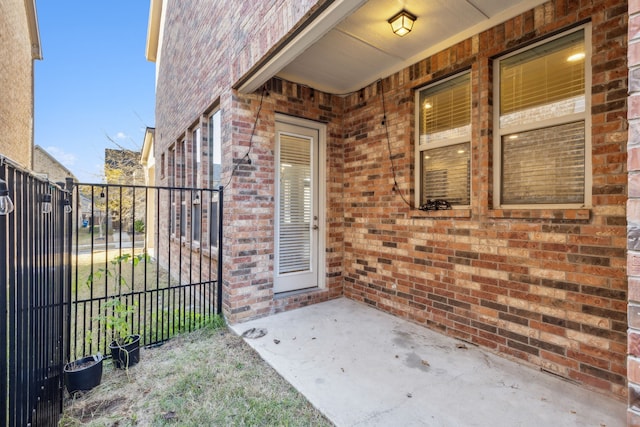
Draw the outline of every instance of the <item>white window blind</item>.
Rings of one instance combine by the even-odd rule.
[[[280,195],[279,206],[280,210],[279,239],[279,273],[283,274],[309,270],[311,265],[311,235],[310,231],[311,217],[311,143],[309,139],[282,134],[280,138]]]
[[[470,121],[471,103],[469,73],[421,91],[419,100],[420,110],[420,144],[462,137],[467,137],[470,133]]]
[[[534,205],[579,204],[585,203],[587,168],[586,138],[585,49],[585,31],[581,30],[536,46],[499,61],[499,128],[498,135],[500,163],[500,205]]]
[[[582,30],[500,61],[500,127],[534,122],[584,111],[585,106],[584,39]]]
[[[442,199],[446,200],[452,204],[461,205],[468,205],[470,202],[469,198],[470,190],[470,164],[469,143],[463,143],[430,150],[426,150],[423,154],[421,175],[423,179],[423,198],[424,202],[429,199]]]
[[[539,129],[503,137],[503,178],[502,201],[507,204],[525,204],[529,203],[552,204],[561,201],[568,203],[584,203],[585,152],[584,141],[585,136],[584,121],[567,124]]]

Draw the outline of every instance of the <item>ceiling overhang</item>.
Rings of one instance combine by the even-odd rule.
[[[545,0],[353,0],[335,0],[319,13],[312,15],[267,56],[242,77],[234,87],[243,93],[252,93],[274,76],[332,94],[346,94],[357,90],[407,67],[446,48],[546,2]],[[393,34],[387,19],[404,9],[418,16],[412,31],[403,38]]]

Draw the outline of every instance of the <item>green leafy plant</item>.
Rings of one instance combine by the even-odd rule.
[[[136,311],[137,307],[136,303],[129,305],[125,304],[120,298],[115,297],[106,301],[102,306],[103,313],[96,318],[105,325],[106,330],[111,332],[112,339],[119,346],[124,346],[133,341],[133,337],[131,333],[129,319]]]
[[[111,334],[112,341],[115,341],[118,346],[125,346],[133,340],[132,336],[131,325],[129,321],[138,308],[136,303],[128,303],[125,295],[123,295],[123,289],[130,289],[126,279],[122,274],[122,265],[132,263],[134,268],[141,262],[149,262],[149,256],[145,253],[134,255],[128,253],[114,257],[107,266],[101,268],[90,274],[86,282],[87,286],[92,286],[96,281],[105,277],[112,280],[117,287],[118,291],[117,295],[107,297],[107,300],[101,305],[100,315],[95,317]]]
[[[133,226],[135,232],[138,233],[144,233],[145,231],[145,224],[143,220],[135,220]]]

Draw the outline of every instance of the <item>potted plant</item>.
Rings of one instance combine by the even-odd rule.
[[[81,391],[88,391],[100,384],[103,370],[103,358],[102,354],[98,353],[97,354],[86,356],[66,364],[63,369],[64,373],[64,382],[68,392],[71,394]],[[91,338],[90,332],[85,339],[90,342]]]
[[[115,297],[102,304],[106,314],[100,317],[108,331],[111,331],[111,336],[112,340],[109,345],[113,361],[116,367],[126,369],[138,363],[140,358],[140,334],[131,334],[130,329],[129,318],[136,312],[136,304],[126,305],[121,298]]]
[[[91,285],[95,280],[105,275],[114,278],[119,294],[108,298],[101,308],[101,314],[96,318],[110,335],[111,342],[109,346],[115,367],[126,369],[138,363],[140,358],[140,335],[131,332],[131,321],[138,305],[134,303],[128,303],[127,296],[122,293],[122,288],[128,288],[127,280],[119,273],[123,270],[119,264],[131,262],[136,266],[139,262],[148,260],[148,255],[145,253],[137,255],[125,254],[116,257],[111,261],[111,265],[100,269],[90,275],[87,284]]]

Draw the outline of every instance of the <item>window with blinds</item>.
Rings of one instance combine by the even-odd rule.
[[[499,60],[495,68],[499,82],[498,131],[496,137],[496,164],[499,168],[496,181],[499,196],[496,200],[496,205],[582,205],[586,204],[589,155],[587,148],[586,124],[588,111],[585,85],[588,56],[586,51],[585,28],[538,45]]]
[[[198,126],[192,133],[192,152],[191,154],[192,166],[191,187],[199,187],[201,184],[201,139],[200,129]]]
[[[171,187],[175,186],[178,171],[176,155],[176,148],[173,144],[169,149],[169,167],[171,171],[169,175],[169,186]],[[169,191],[170,197],[170,205],[171,203],[170,212],[170,232],[172,236],[175,236],[176,230],[176,224],[177,222],[176,217],[177,213],[176,208],[176,193],[173,189]]]
[[[422,205],[430,199],[443,199],[454,205],[470,205],[470,172],[471,100],[470,73],[463,74],[420,90],[416,94],[416,107],[418,128],[417,169],[420,173],[418,183],[420,187],[418,203]]]
[[[209,188],[215,188],[220,186],[221,180],[222,137],[221,132],[221,112],[218,110],[209,116],[208,125],[208,157],[209,175],[208,180],[209,184]],[[219,209],[218,200],[218,193],[214,193],[210,195],[209,212],[209,243],[212,248],[218,248],[218,213]]]

